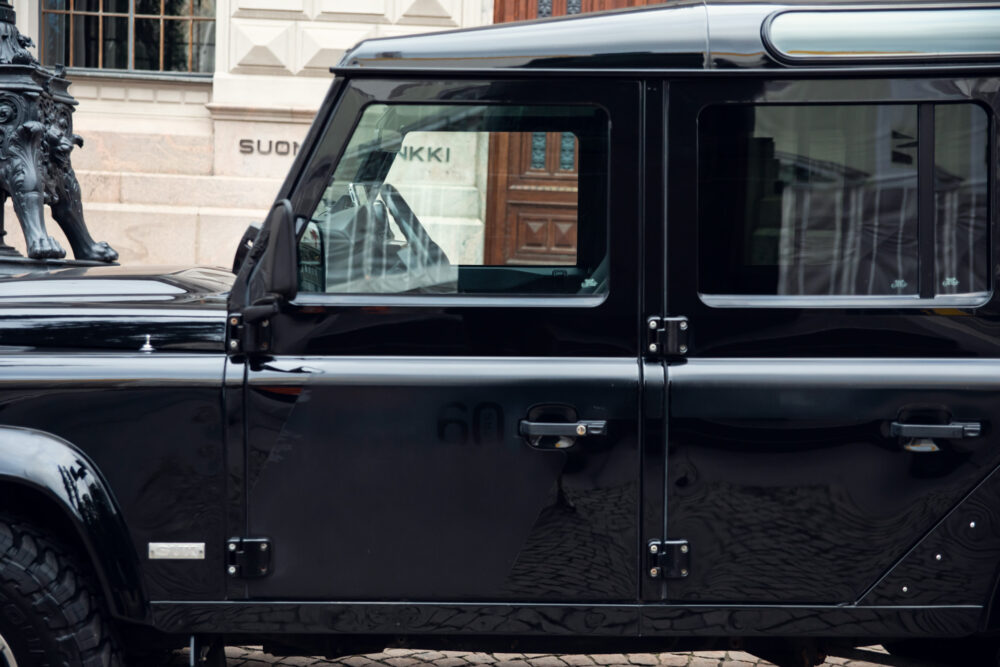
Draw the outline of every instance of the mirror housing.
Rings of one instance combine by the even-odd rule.
[[[281,300],[290,301],[296,297],[298,289],[297,253],[296,242],[295,219],[291,202],[286,198],[276,203],[269,214],[254,246],[264,246],[258,262],[250,278],[249,305],[254,306]]]
[[[232,272],[237,275],[242,267],[254,245],[261,229],[263,223],[254,222],[249,225],[245,231],[239,243],[234,256]]]

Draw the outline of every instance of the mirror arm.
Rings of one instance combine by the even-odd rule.
[[[269,295],[254,302],[254,304],[243,309],[242,316],[244,323],[253,324],[268,318],[279,312],[279,302],[282,298],[275,295]]]

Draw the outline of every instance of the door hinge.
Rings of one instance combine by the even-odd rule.
[[[647,575],[651,578],[673,579],[686,578],[690,572],[690,546],[686,540],[652,540],[647,543]]]
[[[647,318],[647,342],[646,351],[647,355],[656,357],[683,356],[688,353],[689,323],[686,317],[654,317]]]
[[[270,572],[271,568],[273,548],[270,540],[265,538],[233,538],[227,541],[227,571],[230,576],[236,578],[258,578],[267,576]]]
[[[236,313],[228,315],[226,335],[226,346],[228,354],[240,354],[269,351],[271,340],[270,311],[261,318],[257,312],[244,314]]]

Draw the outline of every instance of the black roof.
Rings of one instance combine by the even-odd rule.
[[[346,54],[340,67],[450,69],[538,68],[625,69],[775,68],[786,66],[769,53],[761,33],[767,18],[783,10],[810,6],[817,9],[872,8],[934,8],[953,9],[972,6],[1000,6],[996,0],[975,0],[960,3],[883,1],[876,4],[845,0],[831,0],[821,5],[809,0],[790,0],[780,3],[748,2],[744,0],[676,0],[655,6],[488,26],[477,28],[364,41]]]

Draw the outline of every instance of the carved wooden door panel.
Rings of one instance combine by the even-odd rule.
[[[520,264],[558,265],[576,263],[577,235],[576,209],[578,196],[577,141],[571,133],[534,132],[530,133],[494,133],[489,144],[489,177],[487,195],[485,242],[485,263],[491,265]],[[500,23],[613,9],[660,4],[664,0],[497,0],[494,7],[494,23]]]

